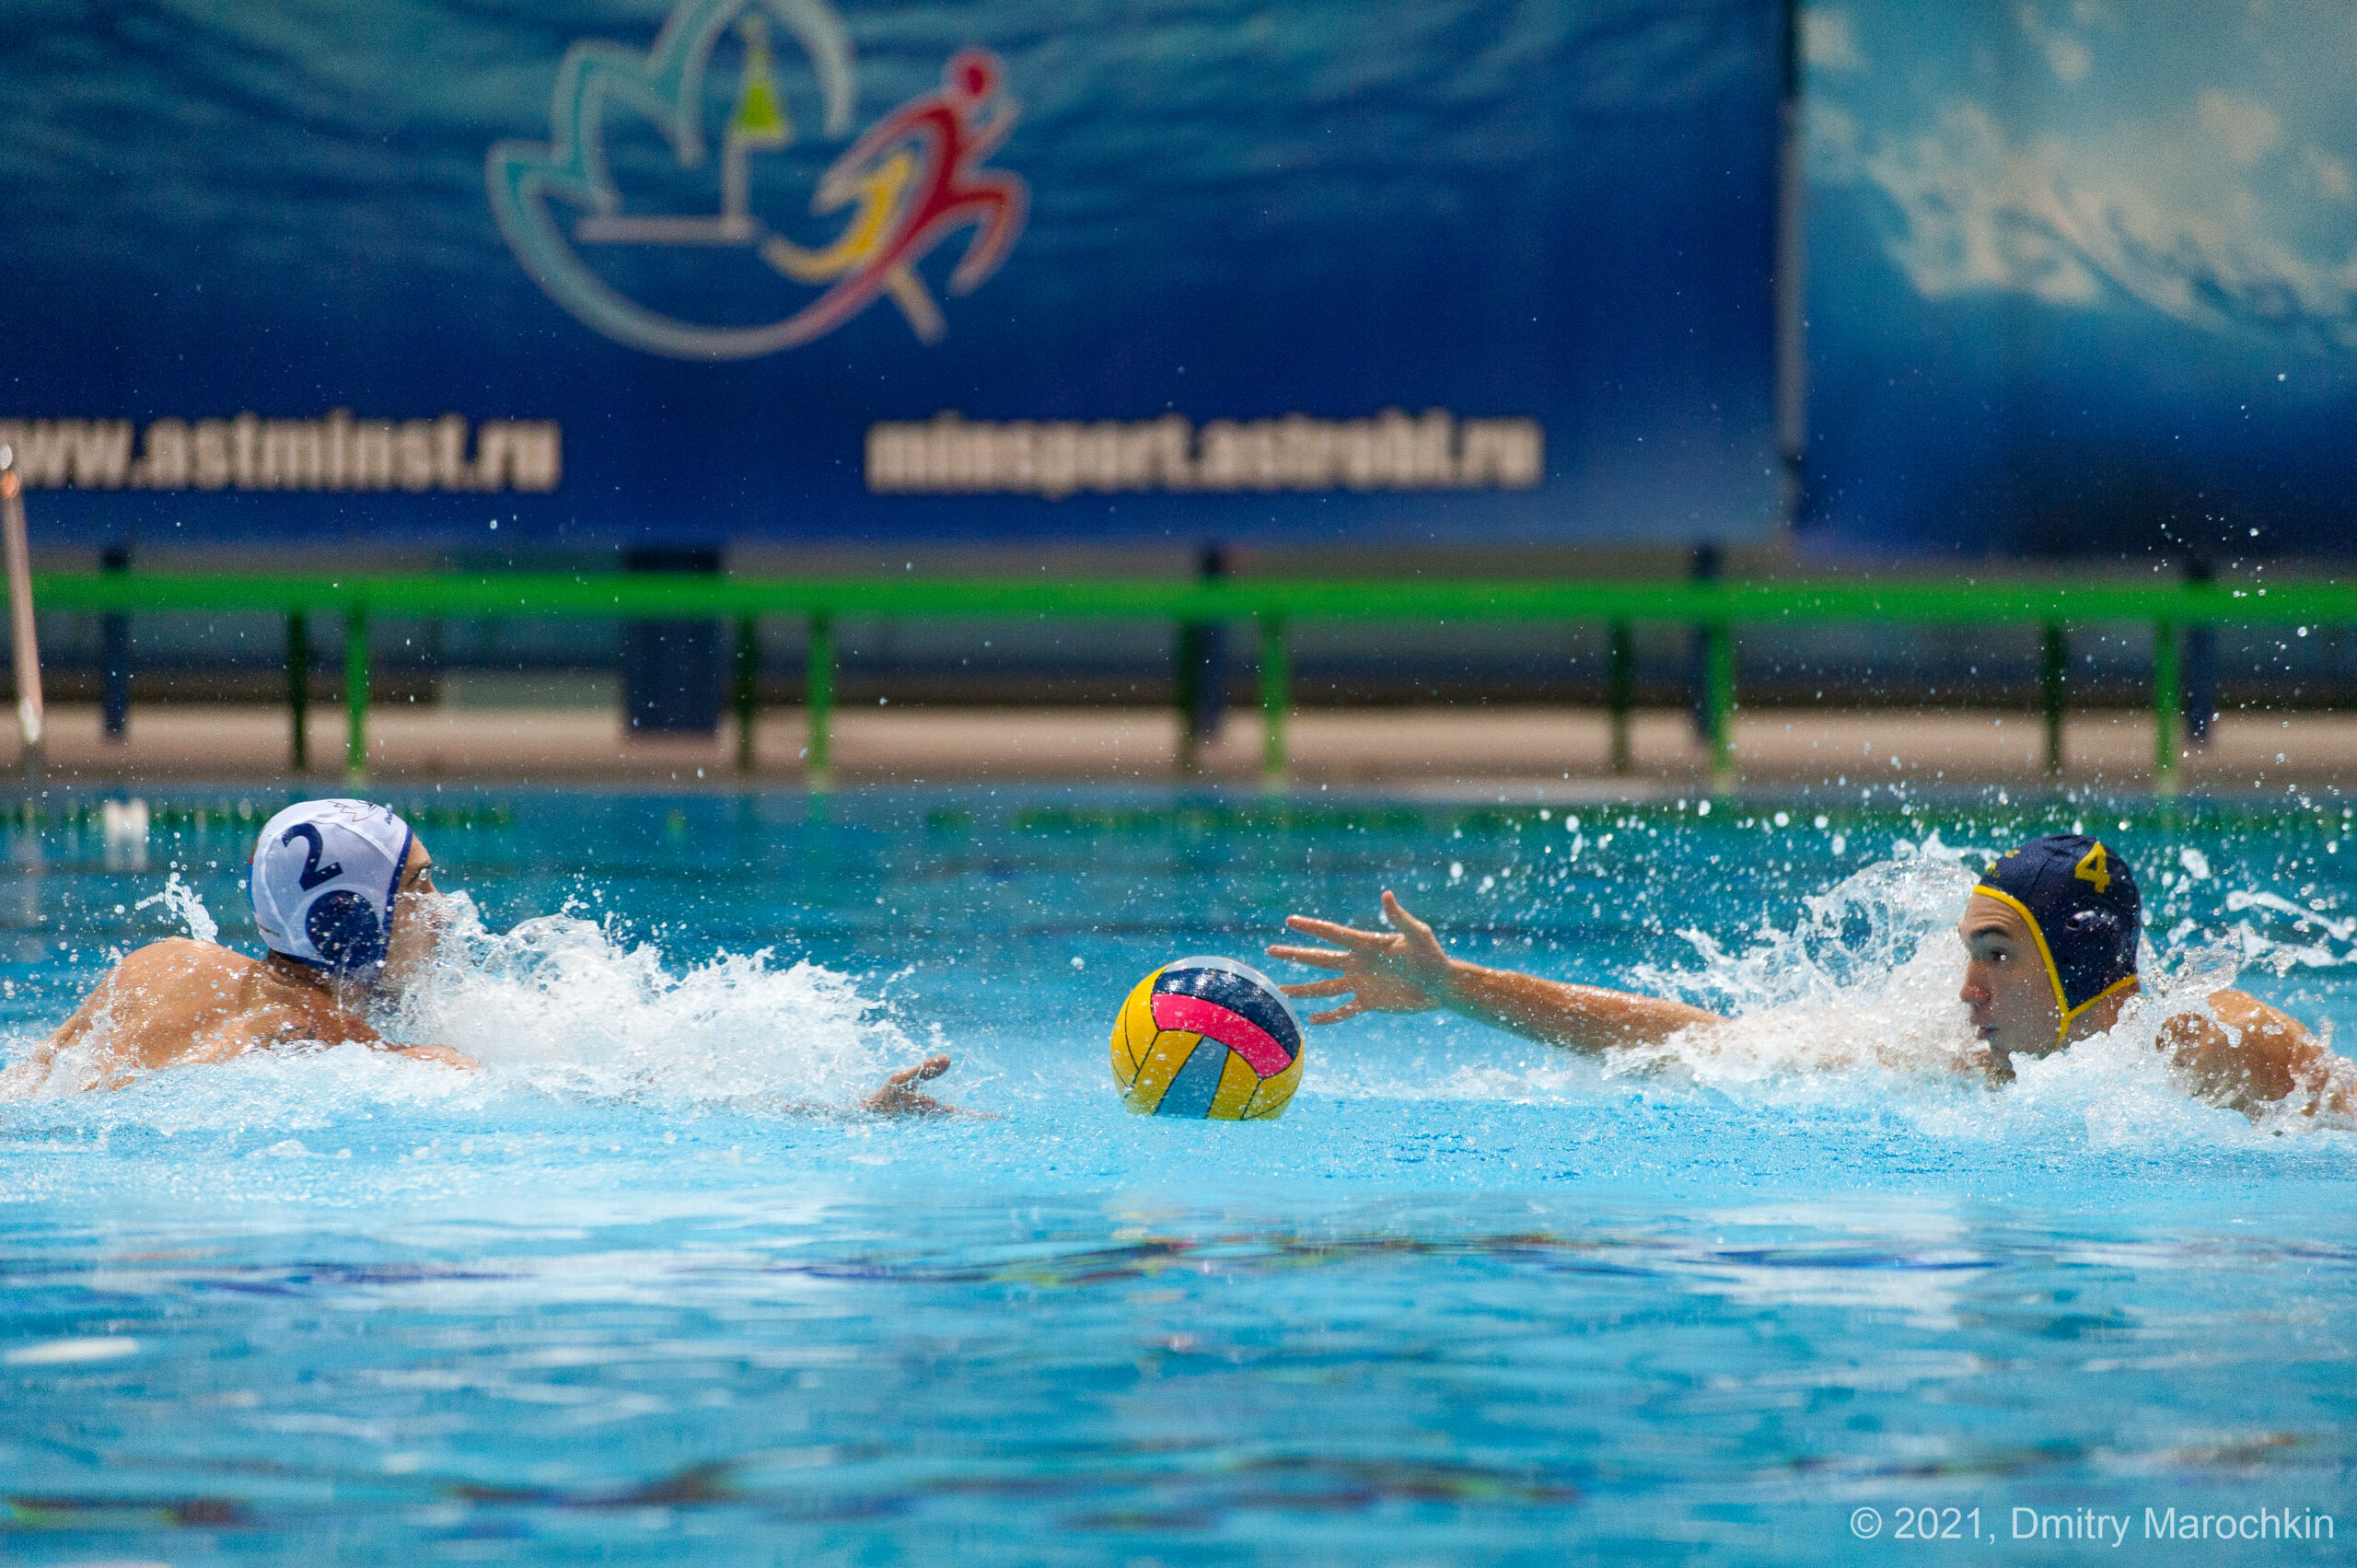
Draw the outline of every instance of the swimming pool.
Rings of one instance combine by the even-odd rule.
[[[2083,820],[2137,863],[2164,969],[2223,974],[2312,1021],[2357,1022],[2356,839],[2337,798],[2220,805],[1907,798],[1553,806],[977,790],[839,797],[395,794],[475,911],[404,1027],[482,1057],[480,1079],[348,1050],[158,1074],[124,1092],[0,1104],[0,1556],[26,1562],[1394,1562],[1879,1560],[1928,1551],[2044,1561],[2108,1549],[2112,1516],[2142,1559],[2324,1559],[2334,1540],[2149,1539],[2181,1516],[2357,1527],[2357,1133],[2271,1126],[2191,1104],[2129,1042],[2084,1045],[1993,1094],[1941,1070],[1964,1036],[1953,951],[1960,853]],[[1276,1123],[1199,1124],[1129,1116],[1112,1097],[1104,1035],[1128,985],[1182,952],[1254,956],[1293,909],[1364,921],[1387,883],[1467,955],[1599,982],[1649,978],[1748,1016],[1736,1050],[1596,1065],[1429,1014],[1318,1031],[1299,1098]],[[145,856],[63,819],[9,833],[0,905],[6,1055],[54,1027],[117,948],[210,920],[251,950],[234,798],[195,794],[158,807]],[[935,1047],[958,1057],[947,1093],[1000,1119],[899,1124],[800,1113]]]

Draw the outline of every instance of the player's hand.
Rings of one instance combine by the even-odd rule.
[[[1307,999],[1348,995],[1350,999],[1336,1008],[1308,1016],[1309,1024],[1333,1024],[1371,1011],[1412,1012],[1437,1007],[1446,991],[1453,965],[1429,925],[1409,912],[1387,889],[1382,896],[1384,912],[1391,931],[1364,931],[1300,915],[1287,917],[1287,927],[1334,945],[1326,948],[1278,945],[1266,949],[1270,957],[1340,972],[1332,979],[1281,987],[1288,996]]]
[[[896,1072],[888,1078],[885,1084],[862,1102],[862,1109],[877,1115],[921,1116],[958,1113],[958,1109],[919,1091],[914,1085],[935,1079],[951,1070],[952,1059],[944,1053],[927,1058],[917,1065]]]

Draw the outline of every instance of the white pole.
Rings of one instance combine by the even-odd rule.
[[[21,761],[26,782],[39,784],[43,772],[43,709],[31,588],[27,524],[21,495],[22,486],[11,447],[0,443],[0,550],[5,552],[16,682],[19,696],[17,711],[22,740]]]

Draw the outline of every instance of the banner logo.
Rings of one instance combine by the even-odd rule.
[[[1028,192],[1018,176],[982,166],[1015,125],[1018,107],[1004,88],[1001,63],[979,48],[961,51],[946,67],[940,90],[910,99],[867,130],[819,176],[808,206],[814,217],[846,213],[839,231],[824,245],[799,246],[752,210],[751,159],[794,144],[795,132],[775,78],[769,23],[781,25],[807,60],[818,86],[826,136],[849,133],[856,87],[853,54],[839,17],[821,0],[681,0],[645,55],[601,40],[575,42],[558,69],[548,143],[499,142],[485,165],[492,208],[517,258],[551,297],[595,331],[634,347],[681,359],[748,359],[813,342],[888,296],[921,341],[938,342],[947,324],[915,265],[960,229],[972,231],[947,283],[951,294],[970,293],[997,270],[1023,226]],[[784,316],[750,326],[693,321],[636,299],[590,263],[585,251],[640,251],[663,247],[690,257],[750,253],[786,285],[820,290]],[[720,146],[716,211],[673,213],[633,210],[611,173],[604,143],[607,99],[633,108],[661,133],[681,170],[704,165],[704,79],[715,44],[733,32],[742,51],[740,79]]]

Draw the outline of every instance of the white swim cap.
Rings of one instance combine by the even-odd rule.
[[[405,822],[389,809],[355,799],[321,799],[295,804],[273,816],[261,830],[250,861],[249,889],[259,928],[273,952],[371,984],[385,962],[393,901],[413,835]]]

